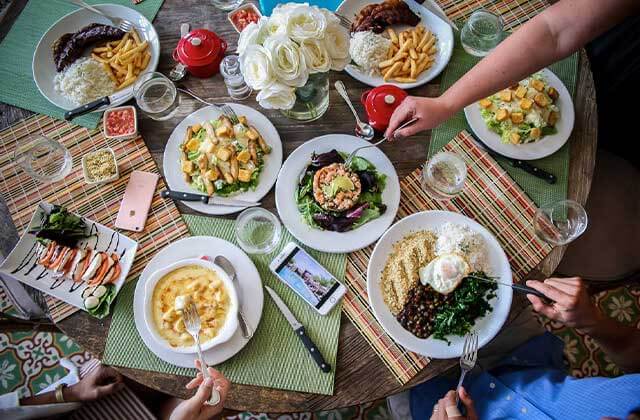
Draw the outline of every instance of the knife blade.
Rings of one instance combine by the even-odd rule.
[[[547,296],[537,290],[525,285],[522,285],[514,283],[510,284],[502,282],[492,279],[488,279],[480,277],[469,275],[468,278],[471,278],[488,283],[492,283],[503,286],[510,287],[514,290],[521,293],[534,295],[546,301],[551,300]]]
[[[166,189],[159,194],[164,198],[170,198],[179,201],[198,201],[204,204],[213,205],[237,207],[253,207],[258,206],[262,203],[234,199],[222,198],[214,196],[209,196],[202,194],[184,192]]]
[[[280,311],[291,326],[295,333],[301,340],[306,348],[309,352],[316,363],[324,373],[331,372],[331,367],[325,360],[315,344],[307,334],[305,328],[297,319],[275,291],[269,287],[265,285],[265,288]]]
[[[507,161],[512,166],[523,170],[526,172],[543,180],[550,184],[555,184],[558,178],[554,175],[527,162],[519,159],[514,159],[503,155],[493,150],[488,146],[473,132],[469,131],[470,134],[480,148],[485,151],[491,156],[495,158],[497,157]]]
[[[64,113],[64,119],[68,121],[76,117],[83,115],[92,111],[104,105],[110,105],[119,101],[130,94],[130,90],[126,89],[107,96],[105,96],[94,101],[80,106]]]
[[[412,12],[419,16],[420,16],[426,12],[430,13],[434,15],[445,22],[450,26],[457,31],[459,30],[453,21],[451,21],[437,3],[436,3],[431,0],[426,0],[427,5],[418,3],[414,0],[403,0],[407,5]]]

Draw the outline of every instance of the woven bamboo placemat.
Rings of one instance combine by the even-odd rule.
[[[445,210],[460,213],[477,221],[490,230],[500,243],[508,257],[513,273],[514,282],[518,282],[551,251],[551,247],[537,238],[534,233],[532,223],[536,208],[533,202],[501,167],[485,152],[478,148],[468,133],[464,130],[442,149],[459,155],[467,165],[468,175],[464,190],[459,196],[449,201],[437,201],[430,198],[421,186],[421,169],[417,169],[401,181],[401,199],[396,221],[414,213],[427,210]],[[406,350],[391,339],[376,320],[369,305],[366,288],[367,266],[374,246],[370,246],[349,255],[347,262],[346,283],[349,289],[343,307],[347,315],[402,385],[406,383],[429,363],[429,359]]]
[[[160,174],[142,137],[126,141],[106,140],[100,130],[92,130],[44,115],[37,115],[21,121],[0,132],[0,193],[5,200],[14,223],[20,235],[27,226],[38,203],[44,201],[64,206],[70,210],[107,226],[113,228],[122,197],[132,171],[139,170]],[[135,278],[158,250],[170,243],[189,234],[188,229],[173,202],[159,197],[159,191],[165,188],[164,180],[160,177],[145,228],[142,232],[121,232],[139,243],[137,254],[127,279]],[[17,145],[26,143],[29,139],[40,135],[44,135],[65,145],[73,157],[73,171],[61,181],[47,184],[39,184],[23,171],[11,160]],[[120,178],[112,183],[101,185],[87,185],[84,180],[81,165],[82,155],[106,146],[113,148],[118,162]],[[57,322],[74,313],[80,309],[49,296],[47,301],[52,319]]]

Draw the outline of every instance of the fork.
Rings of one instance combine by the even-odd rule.
[[[460,359],[461,375],[456,388],[456,406],[459,402],[459,395],[458,391],[462,384],[467,373],[473,369],[477,361],[478,343],[478,336],[476,332],[472,331],[466,335],[463,348],[463,353]]]
[[[209,378],[210,376],[207,365],[202,354],[199,335],[201,327],[201,322],[195,305],[192,301],[184,308],[182,316],[186,329],[193,338],[196,344],[198,356],[200,360],[202,374],[204,379]],[[217,405],[220,401],[220,394],[214,385],[211,395],[207,404],[212,405]]]
[[[224,103],[218,103],[210,102],[195,94],[189,89],[185,87],[177,87],[178,91],[185,93],[200,102],[204,104],[216,107],[226,116],[230,119],[233,124],[239,124],[239,119],[237,115],[233,109],[228,105]]]
[[[348,156],[344,163],[344,167],[349,167],[353,159],[359,151],[368,148],[377,146],[389,139],[386,135],[382,139],[375,143],[363,146],[357,148],[352,152]],[[413,118],[400,125],[394,132],[398,130],[402,129],[414,123],[419,119]]]
[[[352,24],[352,22],[346,17],[340,14],[337,14],[336,12],[335,16],[340,20],[340,24],[344,27],[348,29],[350,29]]]
[[[82,0],[67,0],[78,6],[86,9],[92,12],[100,15],[111,21],[112,25],[120,29],[125,32],[130,32],[134,25],[128,20],[117,17],[113,17],[108,15],[96,8],[88,4]]]

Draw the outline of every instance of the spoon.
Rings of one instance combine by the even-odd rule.
[[[169,74],[169,79],[175,82],[182,80],[186,74],[186,66],[179,62],[178,61],[174,67],[171,70]],[[184,23],[180,25],[181,38],[183,38],[188,34],[190,27],[188,23]]]
[[[386,135],[382,139],[374,143],[364,146],[359,147],[349,154],[344,163],[345,167],[349,167],[353,159],[359,151],[368,148],[377,146],[389,139]],[[419,118],[414,118],[405,122],[398,127],[394,130],[394,134],[398,130],[402,129],[416,122]]]
[[[368,141],[372,140],[375,134],[373,128],[370,124],[362,122],[359,117],[349,98],[348,94],[346,90],[345,86],[342,81],[339,80],[335,82],[335,87],[339,94],[345,101],[351,110],[356,120],[356,125],[355,132],[357,136],[364,139]]]
[[[238,279],[237,278],[237,274],[234,266],[228,259],[221,255],[215,256],[214,262],[219,266],[226,272],[228,276],[232,278],[232,283],[234,284],[239,302],[238,319],[242,334],[245,339],[249,339],[253,336],[253,332],[247,323],[243,309],[241,292]]]

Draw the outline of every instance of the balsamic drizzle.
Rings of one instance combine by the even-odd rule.
[[[12,272],[11,270],[11,274],[14,274],[21,270],[29,264],[34,255],[38,254],[37,252],[33,252],[38,244],[37,240],[28,252],[18,265]]]

